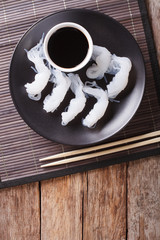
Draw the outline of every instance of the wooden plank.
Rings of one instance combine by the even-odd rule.
[[[67,239],[65,240],[71,239],[82,240],[82,216],[83,202],[84,182],[85,174],[77,174],[74,175],[52,179],[47,181],[42,181],[41,184],[41,240],[62,240]]]
[[[31,239],[36,240],[40,239],[40,206],[39,189],[39,185],[40,184],[36,183],[29,184],[0,190],[0,239],[5,240],[9,239],[24,240],[29,240]]]
[[[135,161],[129,163],[128,172],[128,239],[130,240],[134,239],[135,240],[143,239],[141,240],[151,240],[149,239],[160,240],[160,183],[159,179],[160,173],[160,156],[155,157],[151,157],[147,159]]]
[[[159,38],[160,34],[160,20],[159,22],[160,16],[160,1],[154,0],[145,0],[147,5],[149,14],[150,20],[152,27],[154,35],[155,44],[156,46],[156,50],[159,62],[159,66],[160,64],[160,36]]]
[[[160,183],[159,179],[160,171],[160,155],[155,157],[151,157],[147,159],[142,160],[129,163],[128,172],[128,202],[127,206],[128,210],[128,239],[130,240],[134,239],[151,240],[149,239],[160,240]],[[146,0],[147,5],[154,36],[158,59],[160,64],[160,37],[159,39],[160,31],[160,23],[158,20],[160,16],[160,2],[156,0]]]
[[[63,177],[41,182],[41,221],[42,227],[41,226],[42,240],[59,239],[57,240],[70,239],[93,239],[103,239],[107,240],[116,239],[125,239],[126,233],[126,164],[124,164],[107,167],[104,169],[99,169],[85,173]]]
[[[110,240],[114,239],[122,240],[126,239],[126,164],[116,165],[88,172],[87,185],[87,190],[84,195],[84,209],[83,236],[85,240],[89,239],[96,240]]]

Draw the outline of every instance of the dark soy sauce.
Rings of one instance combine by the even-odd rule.
[[[50,38],[48,44],[48,52],[50,57],[55,64],[61,67],[66,68],[72,68],[76,66],[82,62],[86,56],[88,51],[88,42],[85,36],[82,32],[77,29],[70,27],[64,27],[64,28],[57,30]]]

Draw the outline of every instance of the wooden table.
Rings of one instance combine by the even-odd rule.
[[[59,178],[24,185],[0,190],[0,240],[17,240],[21,239],[40,240],[78,240],[82,239],[87,240],[123,240],[127,239],[132,240],[156,240],[160,239],[160,183],[158,179],[160,171],[160,156],[150,157],[132,162],[125,163],[87,172]],[[160,63],[160,0],[146,0],[148,7],[151,22],[156,46],[159,63]]]

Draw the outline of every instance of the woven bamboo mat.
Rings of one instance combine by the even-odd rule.
[[[146,70],[146,88],[143,100],[135,116],[124,129],[109,140],[110,141],[121,139],[154,131],[160,130],[160,109],[158,97],[158,90],[160,94],[158,79],[158,75],[159,71],[154,48],[153,41],[148,23],[147,14],[143,0],[138,1],[134,0],[83,0],[79,1],[75,0],[58,0],[54,1],[50,0],[23,0],[19,1],[11,0],[2,0],[0,3],[0,182],[0,187],[6,187],[49,178],[87,170],[134,159],[149,155],[159,154],[159,143],[154,144],[147,146],[121,152],[78,163],[47,169],[40,168],[39,158],[61,152],[74,149],[74,147],[55,143],[45,139],[37,134],[26,125],[17,112],[14,106],[10,95],[8,81],[8,75],[11,57],[17,43],[25,32],[29,28],[38,20],[50,14],[61,10],[75,8],[85,8],[102,12],[116,19],[128,29],[137,41],[142,51],[145,60]]]

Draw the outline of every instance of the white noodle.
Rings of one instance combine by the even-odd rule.
[[[34,96],[39,95],[46,86],[49,80],[51,73],[50,69],[44,64],[43,44],[43,36],[40,40],[40,41],[38,44],[28,51],[27,52],[26,50],[28,59],[34,63],[35,67],[35,68],[32,67],[36,73],[35,76],[34,81],[31,83],[29,83],[25,84],[25,86],[26,90],[30,97],[32,94],[33,98],[31,99],[34,99]]]
[[[102,118],[105,113],[109,102],[108,100],[108,96],[107,91],[104,91],[101,87],[93,88],[89,86],[84,86],[83,91],[88,94],[96,98],[97,100],[97,101],[94,105],[92,109],[88,114],[82,121],[82,124],[90,128],[94,126],[97,122],[98,120]]]
[[[71,82],[71,81],[68,76],[63,73],[62,72],[58,70],[54,70],[54,74],[53,72],[55,79],[55,86],[53,88],[52,93],[46,96],[43,103],[44,103],[43,108],[46,112],[54,112],[59,106],[64,99],[67,92],[70,86]]]
[[[93,51],[92,58],[96,63],[96,64],[94,63],[87,69],[86,74],[88,78],[93,79],[102,79],[104,76],[104,74],[107,70],[110,63],[111,58],[111,54],[105,47],[101,47],[96,45],[93,46]]]
[[[128,83],[128,79],[130,70],[131,70],[132,64],[129,58],[125,57],[119,57],[115,55],[113,55],[112,58],[110,65],[107,72],[110,74],[115,74],[115,75],[112,80],[107,86],[108,92],[108,97],[112,99],[113,99],[123,90],[124,90]]]
[[[63,112],[62,113],[62,125],[66,125],[76,117],[79,113],[83,111],[84,107],[85,107],[86,99],[84,92],[82,91],[83,87],[83,84],[78,74],[70,74],[72,73],[68,74],[68,75],[71,80],[71,89],[74,94],[75,94],[75,98],[71,99],[71,100],[67,109],[67,111]]]

